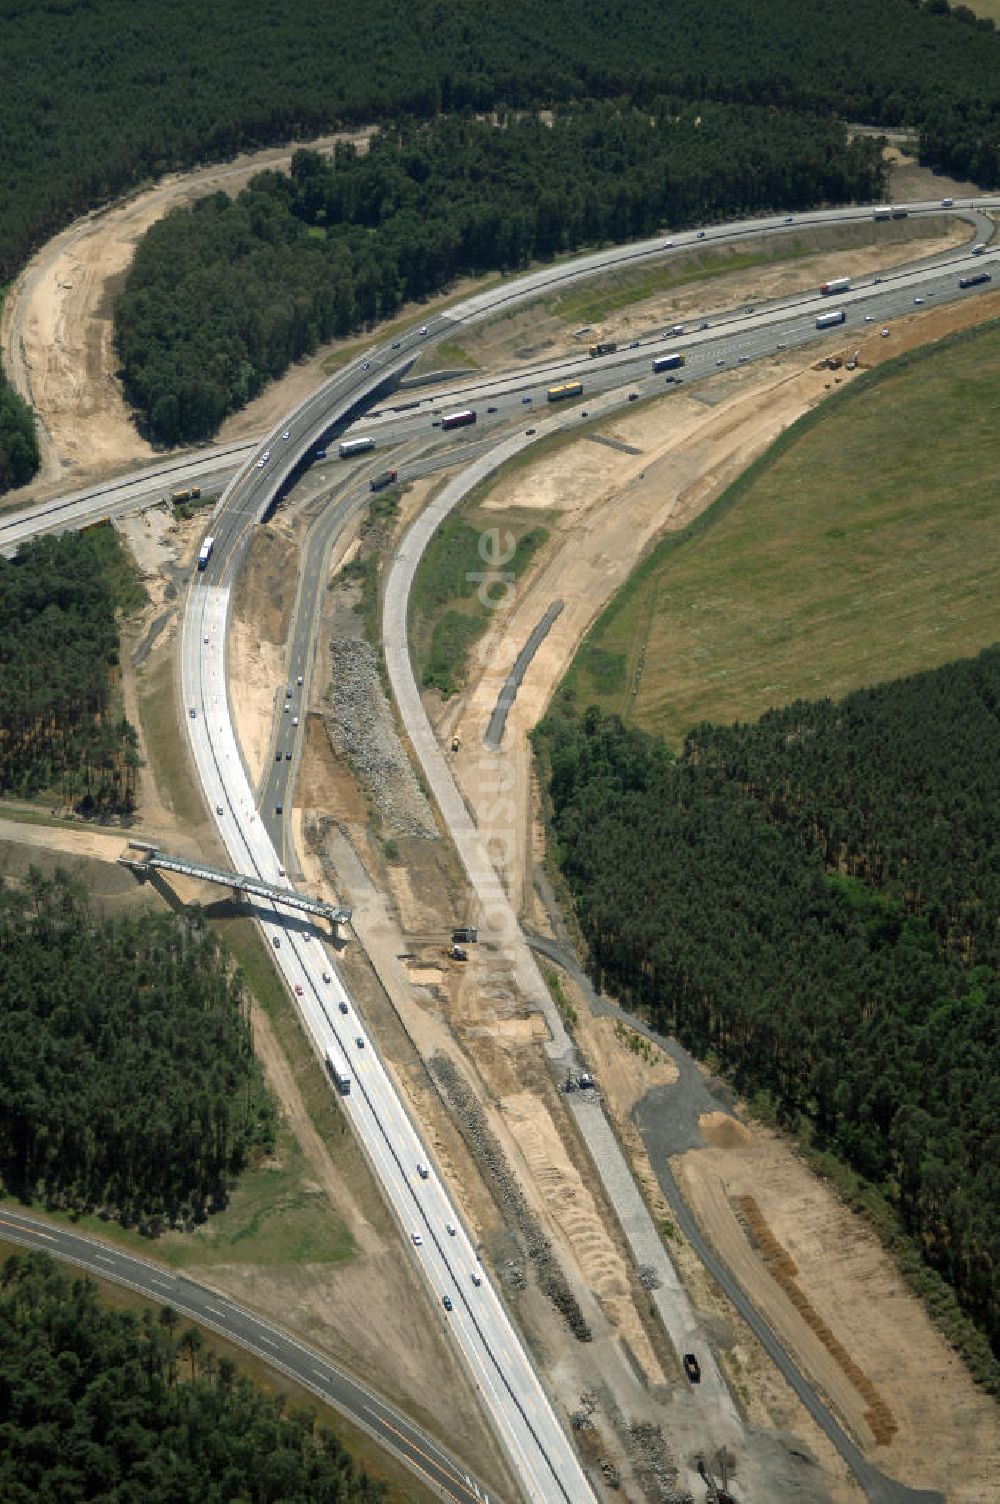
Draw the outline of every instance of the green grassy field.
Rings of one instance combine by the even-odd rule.
[[[745,720],[800,697],[840,696],[852,689],[968,655],[1000,638],[1000,591],[995,580],[1000,534],[995,482],[1000,458],[1000,321],[906,356],[862,378],[794,426],[687,531],[662,540],[603,614],[581,648],[568,679],[580,700],[623,715],[679,744],[688,728],[703,720]]]
[[[758,239],[743,247],[698,248],[674,255],[664,264],[655,267],[607,274],[570,289],[547,303],[549,313],[570,324],[598,324],[610,314],[654,296],[729,273],[785,263],[861,246],[910,240],[917,236],[944,236],[948,231],[944,219],[919,222],[917,230],[908,225],[894,226],[892,236],[885,235],[885,227],[865,223],[789,233],[774,241]]]
[[[504,607],[509,586],[526,572],[534,555],[550,535],[536,513],[478,511],[473,493],[472,504],[466,503],[459,512],[447,518],[426,549],[415,576],[410,603],[410,635],[420,682],[427,687],[437,687],[446,699],[464,683],[469,650],[485,629],[493,611]]]
[[[331,1209],[324,1192],[312,1187],[309,1169],[293,1135],[286,1129],[280,1128],[274,1161],[242,1173],[226,1208],[189,1233],[169,1231],[154,1239],[97,1216],[53,1215],[53,1220],[64,1222],[136,1253],[177,1269],[206,1267],[222,1263],[271,1267],[305,1263],[340,1263],[351,1257],[354,1245],[346,1228]],[[40,1202],[31,1208],[39,1213],[45,1209]]]

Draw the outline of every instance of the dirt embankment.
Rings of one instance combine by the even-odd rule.
[[[472,681],[463,695],[436,711],[443,745],[458,731],[462,749],[452,758],[460,784],[485,829],[496,823],[497,788],[510,800],[493,850],[508,852],[502,878],[538,928],[546,922],[533,893],[532,875],[543,849],[527,739],[594,617],[658,535],[688,523],[787,426],[852,374],[815,369],[819,353],[854,354],[833,342],[819,350],[788,353],[611,418],[577,439],[502,477],[482,506],[497,511],[536,508],[552,535],[508,608],[497,615],[480,647]],[[702,1125],[712,1147],[688,1153],[675,1167],[697,1216],[788,1347],[866,1453],[891,1475],[966,1504],[987,1504],[998,1463],[996,1408],[978,1391],[864,1224],[777,1137],[727,1121]],[[851,1493],[841,1464],[702,1271],[681,1248],[678,1261],[703,1310],[729,1334],[725,1363],[755,1425],[789,1428],[808,1442],[839,1498]],[[644,1058],[627,1032],[582,1014],[582,998],[562,979],[580,1013],[577,1030],[587,1058],[599,1072],[604,1098],[657,1217],[669,1220],[630,1112],[654,1068],[670,1068]],[[994,315],[999,295],[892,320],[889,339],[876,330],[860,342],[858,370]],[[556,597],[565,606],[524,676],[499,754],[484,758],[481,739],[504,678],[529,633]]]
[[[118,468],[154,457],[154,449],[139,435],[116,378],[117,363],[113,348],[113,300],[137,245],[150,226],[169,211],[215,191],[236,195],[257,171],[289,166],[293,147],[240,155],[232,162],[165,177],[155,187],[78,221],[47,244],[24,269],[4,302],[0,334],[4,368],[10,382],[34,408],[39,417],[43,467],[37,482],[25,495],[42,494],[44,488],[83,483]],[[243,426],[226,430],[229,437],[258,432],[323,379],[319,357],[294,369],[285,387],[279,382],[240,416]],[[328,152],[339,139],[366,143],[371,127],[296,144]]]

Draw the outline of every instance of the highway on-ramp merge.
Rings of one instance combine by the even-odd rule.
[[[528,1498],[584,1504],[593,1497],[585,1472],[495,1289],[478,1262],[474,1246],[317,932],[276,905],[264,905],[258,914],[275,959],[294,995],[309,1036],[342,1092],[342,1106],[364,1146],[448,1331],[463,1356]],[[303,402],[243,463],[221,499],[210,525],[215,550],[189,591],[179,648],[184,718],[199,779],[235,869],[287,884],[268,824],[279,811],[260,811],[233,727],[227,692],[226,641],[231,587],[256,526],[322,449],[400,380],[422,350],[456,329],[524,305],[584,276],[655,260],[698,243],[719,243],[763,231],[784,233],[790,218],[750,221],[607,250],[513,280],[472,297],[352,362]],[[815,319],[830,303],[814,294],[749,315],[729,316],[715,329],[684,337],[690,363],[708,367],[710,347],[730,342],[716,364],[773,350],[777,333],[792,321],[797,343],[816,338]],[[847,324],[864,325],[863,305],[906,307],[915,288],[995,263],[993,248],[975,262],[965,253],[894,276],[892,289],[872,285],[838,296]],[[593,373],[595,391],[650,372],[651,341]],[[871,217],[871,209],[850,209],[799,217],[791,223],[831,223]],[[580,370],[586,358],[575,357],[531,373],[527,380],[558,379]],[[512,410],[526,381],[524,372],[491,383]],[[397,425],[426,424],[426,406]],[[921,205],[909,212],[940,212],[937,205]],[[38,508],[38,529],[47,526],[44,510]],[[976,209],[961,210],[976,222]]]

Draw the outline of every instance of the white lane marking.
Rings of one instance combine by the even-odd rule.
[[[315,1368],[312,1371],[314,1375],[326,1384],[329,1384],[329,1375]]]
[[[162,1289],[172,1291],[174,1287],[165,1281],[158,1279],[155,1277],[151,1276],[151,1283]]]
[[[211,1306],[206,1306],[205,1309],[210,1313],[218,1317],[224,1317],[225,1313],[218,1308]]]
[[[277,1343],[267,1336],[263,1334],[257,1334],[260,1341],[273,1348],[277,1349]]]
[[[111,1265],[115,1264],[115,1260],[108,1256],[97,1253],[96,1252],[94,1255],[95,1260]]]

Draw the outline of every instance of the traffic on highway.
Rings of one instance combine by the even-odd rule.
[[[373,415],[373,406],[387,401],[420,352],[457,330],[526,304],[579,277],[666,257],[693,245],[872,217],[871,208],[772,218],[660,238],[550,267],[480,293],[347,365],[282,420],[260,443],[156,468],[155,482],[161,496],[165,477],[234,474],[215,508],[185,607],[180,654],[183,720],[202,791],[235,870],[288,887],[285,846],[288,797],[309,686],[308,637],[296,638],[283,682],[275,686],[277,731],[260,792],[248,773],[229,710],[226,647],[232,589],[253,533],[297,478],[333,446],[348,460],[418,437],[447,445],[452,429],[487,453],[503,440],[516,449],[549,431],[589,419],[591,402],[600,398],[602,412],[786,349],[806,346],[830,328],[850,333],[885,327],[920,305],[976,295],[1000,274],[1000,254],[982,210],[1000,208],[1000,198],[969,205],[921,204],[904,211],[915,216],[954,212],[970,222],[976,244],[883,275],[699,322],[695,327],[672,326],[657,337],[522,368],[510,376],[449,383]],[[482,1395],[528,1499],[581,1504],[594,1497],[585,1470],[417,1128],[404,1106],[364,1020],[340,979],[335,960],[315,924],[264,902],[256,911],[270,951],[298,1007],[305,1029],[393,1210],[402,1239],[425,1279],[427,1293]],[[7,517],[0,524],[0,549],[12,552],[21,538],[150,502],[153,473],[116,495],[116,483]]]

